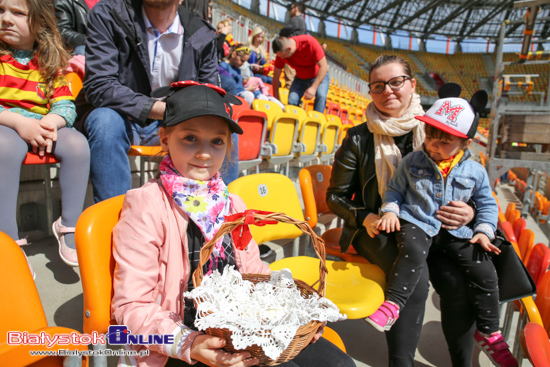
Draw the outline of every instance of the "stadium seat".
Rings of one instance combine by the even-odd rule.
[[[319,217],[324,216],[334,216],[326,204],[326,194],[330,181],[332,166],[328,165],[313,165],[302,168],[299,173],[300,186],[304,203],[305,214],[305,218],[309,225],[313,228],[317,227]],[[369,263],[366,259],[358,255],[352,245],[346,253],[341,253],[339,242],[342,228],[333,228],[326,231],[323,225],[321,229],[322,236],[321,237],[324,241],[327,254],[340,258],[346,261],[362,263]]]
[[[119,219],[124,199],[124,194],[103,201],[89,207],[82,213],[77,222],[75,233],[75,239],[83,292],[83,332],[90,335],[94,331],[101,334],[107,334],[109,326],[116,323],[111,317],[111,302],[113,294],[113,288],[112,284],[115,262],[112,253],[112,231]],[[94,365],[99,366],[101,362],[107,364],[107,356],[94,357]],[[95,350],[99,350],[106,347],[98,344],[91,347]]]
[[[530,254],[534,245],[535,240],[535,236],[534,232],[530,229],[525,229],[521,234],[521,235],[518,239],[518,246],[520,250],[521,254],[521,258],[524,263],[527,263]]]
[[[536,323],[528,323],[524,328],[520,330],[520,338],[524,354],[525,354],[534,367],[550,367],[550,343],[545,328]]]
[[[266,137],[267,121],[267,115],[261,111],[249,110],[244,109],[233,115],[233,119],[240,125],[243,130],[243,134],[239,136],[239,163],[238,167],[239,171],[247,170],[255,167],[258,174],[258,168],[262,161],[263,157],[267,157],[271,155],[271,149],[264,145]]]
[[[296,115],[300,123],[299,127],[297,143],[302,146],[301,147],[300,151],[295,154],[299,162],[307,163],[317,157],[320,147],[320,140],[322,128],[326,122],[325,117],[319,113],[314,113],[309,116],[304,110],[296,106],[287,105],[284,110],[287,112]]]
[[[282,212],[296,219],[303,220],[303,215],[301,207],[296,191],[292,182],[289,178],[283,175],[275,173],[261,173],[241,177],[232,182],[228,186],[229,192],[240,196],[243,200],[249,209],[254,209],[275,212]],[[303,233],[300,229],[291,224],[279,223],[276,225],[269,225],[261,227],[255,226],[251,226],[250,230],[254,239],[260,244],[277,239],[290,239],[294,240],[293,253],[296,257],[298,255],[299,243],[298,239]]]
[[[296,143],[298,135],[299,121],[294,114],[283,112],[280,106],[274,102],[255,99],[252,106],[254,110],[263,112],[267,115],[268,127],[267,125],[268,137],[268,146],[271,146],[272,154],[267,158],[271,164],[275,165],[286,164],[286,174],[289,171],[288,162],[294,158],[295,153],[300,153],[302,148],[299,144]]]
[[[532,277],[538,287],[541,281],[543,276],[550,266],[550,250],[547,245],[542,243],[538,243],[532,249],[527,262],[526,267],[528,271]]]
[[[336,115],[334,116],[340,117],[341,108],[340,107],[339,103],[336,103],[334,102],[330,104],[327,104],[326,113],[324,114],[329,115]]]
[[[68,84],[72,94],[75,99],[78,95],[83,86],[83,82],[79,75],[78,74],[74,72],[70,72],[65,75]]]
[[[151,161],[152,158],[157,157],[161,157],[166,153],[162,151],[162,146],[144,146],[132,145],[129,152],[126,154],[129,156],[136,156],[140,157],[140,186],[144,185],[146,181],[145,166],[146,163]]]
[[[537,288],[537,292],[535,302],[536,305],[541,317],[542,323],[548,335],[550,335],[550,272],[547,271],[543,276]]]
[[[44,333],[50,336],[61,335],[67,335],[68,340],[72,334],[81,335],[78,331],[64,327],[49,327],[36,285],[30,272],[25,254],[13,239],[4,233],[0,231],[0,245],[2,249],[2,255],[0,259],[0,287],[4,301],[0,302],[0,366],[64,366],[64,360],[63,356],[31,355],[30,351],[57,351],[61,349],[73,351],[88,351],[88,345],[70,342],[66,344],[58,342],[48,348],[46,344],[37,343],[16,345],[8,343],[8,332],[14,332],[29,333],[29,336]],[[69,361],[65,361],[66,365],[75,366],[88,366],[88,357],[71,356]]]
[[[306,112],[313,111],[314,111],[314,107],[315,97],[314,98],[307,100],[303,98],[302,99],[302,107]]]
[[[289,91],[287,88],[280,87],[279,90],[279,98],[280,102],[284,104],[284,105],[288,105],[288,101]]]
[[[527,224],[525,219],[520,217],[520,218],[517,219],[513,225],[513,228],[515,237],[519,239],[520,238],[523,231],[527,228]]]
[[[325,326],[323,334],[323,337],[335,345],[345,353],[346,353],[346,348],[340,336],[332,329],[327,326]]]
[[[326,148],[323,152],[319,153],[319,159],[323,162],[328,162],[333,158],[337,148],[338,148],[338,140],[340,131],[342,127],[341,121],[339,117],[334,115],[328,114],[326,117],[327,122],[323,128],[321,138],[321,142]]]

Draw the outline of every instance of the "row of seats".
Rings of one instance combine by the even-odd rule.
[[[510,336],[515,312],[519,312],[516,325],[516,332],[512,352],[520,364],[524,355],[531,359],[531,354],[524,343],[524,330],[527,323],[534,323],[550,332],[550,275],[547,271],[550,264],[550,250],[546,244],[540,243],[535,244],[535,236],[533,231],[527,228],[525,219],[521,218],[521,214],[516,208],[514,203],[510,201],[504,214],[499,208],[499,219],[498,226],[508,241],[512,243],[516,252],[526,267],[537,287],[537,293],[535,298],[530,296],[506,304],[505,314],[502,331],[506,339]],[[549,358],[546,363],[550,363]]]
[[[549,217],[550,211],[550,201],[547,197],[537,190],[535,191],[534,200],[530,208],[531,212],[535,219],[539,221],[539,223],[546,223]],[[530,196],[532,195],[532,190],[527,190],[527,184],[524,180],[520,179],[517,175],[513,170],[509,170],[507,176],[508,174],[508,181],[513,184],[517,196],[523,201],[526,194]]]
[[[316,111],[308,111],[296,106],[286,105],[284,110],[275,102],[260,100],[255,100],[251,107],[243,100],[242,106],[233,106],[233,117],[243,129],[244,133],[239,138],[239,170],[247,170],[256,167],[265,159],[272,165],[286,164],[288,173],[288,163],[295,158],[299,162],[306,163],[318,158],[322,162],[329,162],[332,158],[342,138],[342,122],[338,116],[331,114],[324,115]]]

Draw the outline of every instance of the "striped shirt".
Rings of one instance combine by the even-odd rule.
[[[27,63],[24,54],[33,51],[15,51],[15,57],[10,55],[2,55],[0,58],[0,112],[7,109],[31,118],[39,119],[50,112],[55,113],[66,119],[68,127],[72,125],[76,117],[74,105],[72,102],[74,99],[64,76],[58,78],[54,83],[54,90],[51,98],[47,98],[48,92],[46,82],[40,73],[36,55],[33,55]]]

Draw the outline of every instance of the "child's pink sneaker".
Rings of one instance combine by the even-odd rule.
[[[505,367],[514,367],[518,366],[517,361],[510,351],[509,346],[505,341],[501,333],[496,334],[486,337],[476,330],[474,337],[475,342],[480,348],[491,360],[496,366]]]
[[[364,319],[370,325],[380,332],[389,331],[398,318],[399,316],[399,307],[394,303],[389,301],[385,301],[379,308],[378,310],[368,317]]]

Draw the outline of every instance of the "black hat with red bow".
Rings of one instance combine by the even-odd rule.
[[[195,81],[179,81],[171,84],[171,87],[161,87],[152,92],[151,96],[154,98],[167,97],[165,110],[163,127],[173,126],[193,118],[201,116],[217,116],[223,118],[228,124],[232,133],[243,134],[242,128],[232,119],[232,111],[231,104],[241,105],[241,101],[233,95],[227,94],[225,90],[212,84],[204,83],[199,83]]]

